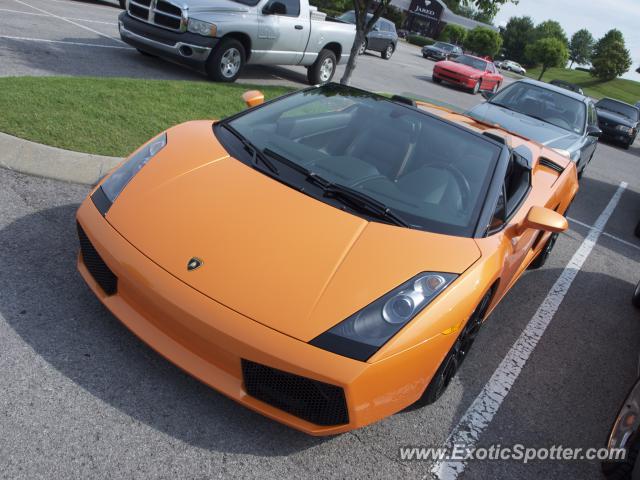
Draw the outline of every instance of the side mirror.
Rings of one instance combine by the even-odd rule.
[[[587,134],[588,136],[592,136],[598,138],[602,135],[602,131],[599,127],[592,125],[591,125],[587,127]]]
[[[533,206],[529,211],[526,217],[522,223],[518,228],[518,235],[529,229],[540,230],[547,232],[559,233],[568,229],[568,222],[564,216],[548,208]]]
[[[262,13],[266,15],[286,15],[287,11],[286,6],[283,2],[276,0],[267,3],[264,7]]]
[[[264,102],[264,96],[262,92],[258,90],[252,90],[245,92],[242,96],[243,100],[249,109],[250,108],[260,105]]]
[[[482,93],[481,94],[484,99],[489,100],[494,97],[495,94],[493,92],[484,90],[480,92]]]

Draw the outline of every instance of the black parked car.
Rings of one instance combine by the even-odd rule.
[[[549,82],[550,84],[561,87],[579,94],[584,95],[582,88],[577,85],[571,83],[563,80],[554,79]]]
[[[596,103],[596,106],[599,125],[603,132],[602,137],[620,144],[627,149],[633,144],[637,136],[640,117],[640,110],[634,106],[620,101],[609,98],[604,98]]]
[[[451,59],[463,54],[463,51],[461,47],[451,44],[443,42],[437,42],[431,45],[425,46],[422,49],[422,54],[424,58],[431,58],[437,61]]]
[[[381,17],[376,23],[371,31],[367,35],[366,40],[361,44],[358,54],[363,55],[367,49],[380,52],[383,59],[390,59],[396,49],[398,40],[395,24],[389,20]],[[343,13],[338,19],[344,22],[355,24],[355,14],[353,10]],[[368,20],[374,15],[368,14]]]

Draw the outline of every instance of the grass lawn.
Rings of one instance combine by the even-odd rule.
[[[19,137],[45,144],[76,151],[115,156],[124,156],[157,133],[175,124],[194,119],[215,119],[227,116],[246,108],[240,97],[247,90],[258,87],[268,100],[293,90],[285,87],[260,87],[236,84],[226,84],[203,82],[129,79],[117,78],[37,77],[9,77],[0,79],[0,131]]]
[[[605,97],[611,97],[628,103],[633,104],[640,100],[640,82],[624,79],[617,79],[610,81],[602,81],[592,76],[587,72],[559,68],[548,69],[542,80],[547,82],[556,79],[564,80],[573,83],[582,87],[586,95],[599,99]],[[533,69],[527,72],[527,76],[537,79],[540,73],[540,69]]]

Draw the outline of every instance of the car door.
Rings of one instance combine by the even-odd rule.
[[[302,59],[310,31],[310,21],[308,9],[302,11],[300,0],[268,0],[258,14],[258,27],[257,36],[252,47],[251,63],[282,65],[291,65],[299,63]]]
[[[378,20],[368,35],[367,40],[367,48],[371,50],[380,51],[384,50],[384,34],[382,30],[382,20]]]
[[[587,127],[584,134],[586,136],[584,145],[583,150],[581,153],[581,159],[585,162],[589,162],[594,154],[597,146],[598,141],[597,137],[587,135],[587,131],[589,127],[593,127],[598,128],[598,123],[597,114],[594,103],[590,101],[587,106]]]
[[[518,227],[524,220],[531,205],[527,203],[531,189],[532,173],[525,160],[514,151],[506,172],[487,239],[502,246],[502,262],[503,266],[496,294],[497,299],[515,282],[523,270],[523,265],[527,257],[538,244],[541,239],[539,231],[528,229],[520,232]]]
[[[485,90],[493,90],[493,89],[499,81],[499,77],[493,63],[487,63],[487,66],[483,75],[483,83],[481,88]]]

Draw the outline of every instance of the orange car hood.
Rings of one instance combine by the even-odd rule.
[[[403,282],[422,271],[462,272],[480,257],[480,252],[474,240],[427,233],[365,220],[293,190],[229,156],[211,135],[215,145],[191,143],[189,160],[180,160],[185,156],[172,142],[129,184],[107,214],[107,220],[130,242],[153,261],[201,293],[258,322],[303,341],[308,341]],[[203,266],[188,272],[187,263],[193,256],[202,259]]]

